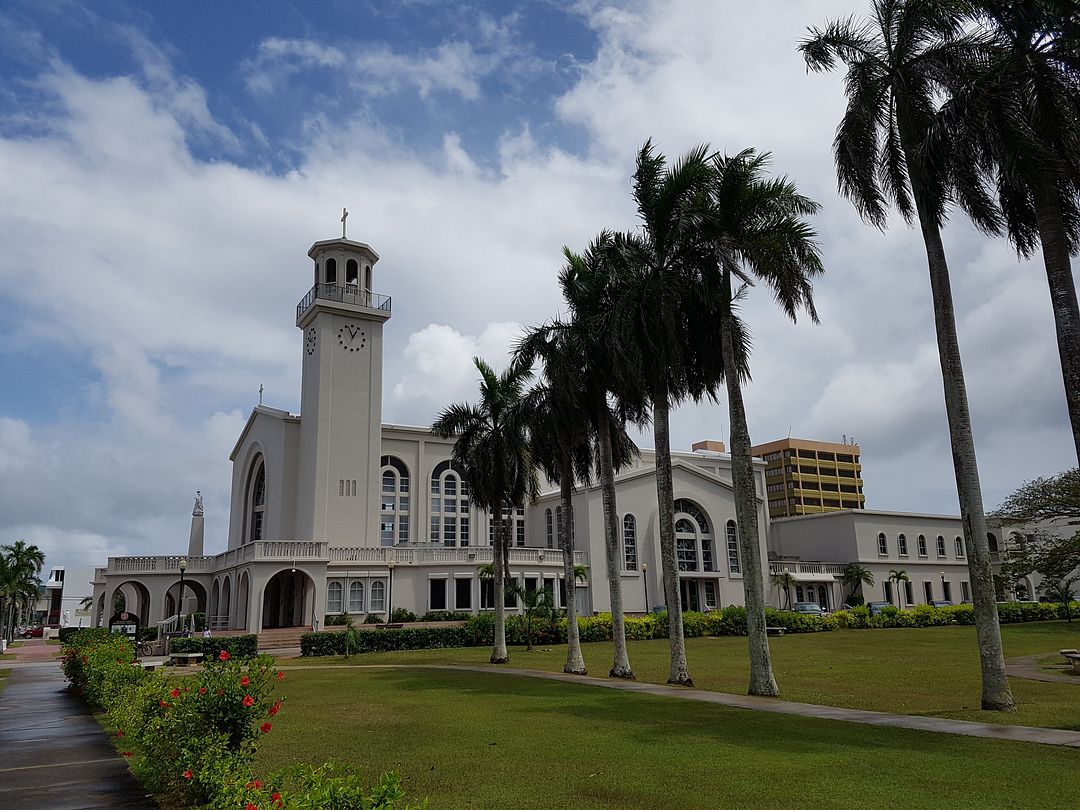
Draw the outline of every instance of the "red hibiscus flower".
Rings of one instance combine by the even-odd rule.
[[[244,687],[248,686],[250,682],[249,676],[245,676],[240,679],[240,685]]]
[[[178,698],[181,694],[180,689],[176,688],[173,688],[170,693],[170,697],[174,698]]]
[[[246,695],[241,702],[244,707],[251,707],[255,702],[254,698],[250,695]]]
[[[163,700],[159,700],[159,705],[163,708],[169,708],[170,706],[171,705]]]
[[[189,780],[193,778],[193,773],[190,769],[183,771],[183,778],[187,779]]]
[[[279,671],[276,674],[277,679],[280,681],[284,680],[285,676],[283,672]]]
[[[118,729],[116,733],[116,736],[119,737],[123,737],[123,731]]]
[[[271,795],[271,801],[279,808],[283,806],[282,798],[280,793],[276,792]]]
[[[201,695],[205,695],[207,691],[208,690],[204,687],[200,687],[199,690],[199,694]]]
[[[260,727],[260,731],[263,733],[268,733],[271,731],[272,725],[270,722],[264,722]]]
[[[261,780],[255,779],[248,783],[247,783],[246,787],[249,789],[260,789],[262,786]]]
[[[218,657],[220,661],[226,661],[230,659],[230,656],[228,652],[224,650],[221,650]]]
[[[275,716],[280,710],[281,705],[279,701],[275,701],[275,703],[269,708],[268,713],[271,717]]]
[[[245,810],[258,810],[257,804],[251,803],[250,802],[245,806]]]

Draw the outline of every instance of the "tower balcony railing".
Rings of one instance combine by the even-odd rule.
[[[374,293],[355,284],[347,284],[343,285],[316,283],[298,304],[296,316],[298,320],[314,305],[317,300],[326,300],[354,305],[387,312],[391,312],[391,297]]]

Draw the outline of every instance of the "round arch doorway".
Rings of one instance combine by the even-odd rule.
[[[270,629],[306,626],[311,626],[310,618],[314,609],[315,586],[313,581],[305,572],[295,569],[279,571],[267,583],[263,591],[262,620],[261,629]]]

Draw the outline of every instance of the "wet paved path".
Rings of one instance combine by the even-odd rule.
[[[1047,657],[1050,653],[1042,653],[1006,661],[1006,671],[1008,676],[1037,681],[1055,683],[1065,683],[1080,686],[1080,677],[1068,674],[1071,670],[1071,665],[1061,665],[1057,667],[1063,674],[1055,674],[1051,672],[1046,672],[1039,663],[1042,659]]]
[[[73,810],[87,808],[152,808],[158,806],[128,770],[127,762],[117,754],[103,730],[80,699],[69,694],[58,662],[15,664],[0,695],[0,796],[5,808],[44,810]]]
[[[956,720],[926,716],[901,715],[882,712],[793,702],[777,699],[725,693],[663,685],[513,668],[458,665],[319,665],[291,667],[282,666],[278,669],[298,671],[314,669],[434,669],[536,678],[566,682],[595,687],[716,704],[734,708],[873,725],[1002,740],[1008,740],[1080,748],[1080,730],[1068,730]]]

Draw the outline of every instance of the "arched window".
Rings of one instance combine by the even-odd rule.
[[[350,582],[349,593],[349,613],[356,613],[363,612],[364,608],[364,586],[362,582],[356,581]]]
[[[356,260],[349,258],[346,263],[346,284],[353,285],[357,285],[359,281],[359,267]]]
[[[879,533],[877,538],[878,546],[878,555],[888,555],[888,542],[885,533]]]
[[[965,557],[965,550],[963,538],[957,535],[954,539],[955,551],[956,556],[959,560]]]
[[[730,573],[737,574],[741,572],[737,526],[734,520],[729,520],[726,525],[726,537],[728,561]]]
[[[629,571],[636,571],[638,566],[637,561],[636,536],[636,521],[634,515],[628,514],[624,517],[623,524],[624,568]]]
[[[330,257],[326,262],[326,284],[337,284],[337,268],[336,259]]]
[[[381,612],[385,611],[385,583],[381,580],[377,580],[371,583],[370,590],[369,612]]]
[[[470,545],[469,487],[462,467],[450,460],[445,460],[437,465],[432,472],[430,483],[430,540],[435,543],[440,541],[446,546],[460,546],[465,547]]]
[[[691,501],[679,499],[674,502],[677,561],[679,569],[684,571],[713,570],[713,540],[709,527],[709,521],[699,506]]]
[[[920,534],[917,539],[918,553],[919,557],[927,557],[928,555],[927,542],[925,536]]]
[[[319,276],[320,267],[319,262],[315,262],[314,269],[314,285],[318,285],[320,281]]]
[[[562,507],[560,504],[555,511],[555,518],[556,530],[559,541],[559,546],[561,549],[562,531]],[[570,513],[570,523],[571,541],[576,540],[575,521],[574,511],[571,504]]]
[[[525,512],[522,507],[514,508],[513,518],[510,517],[510,510],[504,507],[503,512],[503,519],[509,521],[511,534],[510,545],[518,547],[524,547],[526,543]],[[494,545],[494,534],[495,522],[489,515],[488,526],[488,543]],[[556,524],[558,524],[558,517],[559,509],[556,509]]]
[[[908,556],[908,551],[907,540],[905,534],[901,533],[898,536],[898,552],[900,556]]]
[[[998,540],[996,536],[992,533],[988,531],[987,536],[989,551],[992,553],[996,553],[999,551]]]
[[[387,455],[381,457],[381,502],[380,545],[387,546],[409,542],[410,512],[411,507],[410,490],[410,478],[407,466],[397,457]]]
[[[937,548],[937,556],[941,558],[946,557],[946,545],[944,536],[939,535],[936,542]]]
[[[341,583],[335,581],[328,584],[327,597],[327,614],[338,614],[343,612],[343,588]]]
[[[365,280],[364,289],[370,292],[371,291],[372,277],[372,270],[370,265],[365,265]]]
[[[545,511],[545,529],[546,547],[550,549],[554,548],[553,517],[553,511],[548,507]]]
[[[263,535],[266,501],[265,463],[260,455],[254,463],[250,474],[246,497],[247,505],[245,512],[247,519],[247,523],[245,535],[243,542],[258,542],[263,539]]]

